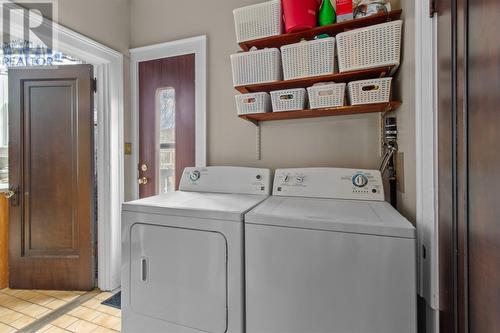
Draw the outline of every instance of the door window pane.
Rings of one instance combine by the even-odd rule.
[[[158,126],[158,145],[157,149],[159,153],[157,166],[158,170],[158,193],[160,194],[175,191],[175,134],[175,88],[162,88],[158,89],[156,98]]]

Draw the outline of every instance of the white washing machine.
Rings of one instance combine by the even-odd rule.
[[[269,196],[271,182],[270,170],[264,169],[222,167],[187,168],[182,175],[179,191],[123,204],[122,222],[122,331],[132,333],[142,332],[183,333],[205,332],[218,333],[240,333],[244,331],[244,227],[243,222],[244,214]]]
[[[416,244],[414,227],[390,205],[384,201],[383,183],[379,171],[321,168],[306,169],[285,169],[276,171],[272,196],[245,215],[246,281],[246,333],[416,333]]]

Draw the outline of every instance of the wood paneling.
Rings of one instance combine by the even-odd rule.
[[[19,204],[15,205],[11,199],[9,234],[10,288],[35,289],[88,290],[94,288],[93,256],[94,198],[93,95],[91,84],[93,73],[91,65],[78,65],[55,68],[18,68],[9,70],[9,177],[11,185],[19,185]]]
[[[466,13],[468,44],[466,51],[468,83],[464,90],[468,107],[467,117],[468,159],[468,234],[468,316],[467,321],[469,332],[491,333],[500,331],[500,207],[497,190],[500,186],[500,125],[500,22],[499,18],[500,4],[499,0],[462,0]]]
[[[0,289],[8,287],[8,198],[7,200],[1,192],[0,194]]]
[[[500,150],[497,145],[500,140],[499,122],[500,88],[500,44],[498,39],[500,2],[493,0],[438,0],[439,24],[439,183],[440,283],[440,326],[443,333],[453,332],[464,333],[470,332],[493,333],[500,332],[500,240],[500,207],[496,190],[500,185]]]
[[[154,60],[139,63],[139,164],[145,164],[149,167],[147,171],[139,170],[139,177],[147,177],[149,182],[145,185],[139,185],[139,194],[141,198],[157,194],[158,181],[156,171],[156,165],[160,162],[156,160],[157,147],[156,128],[156,93],[159,88],[171,87],[175,89],[175,150],[176,159],[175,163],[176,183],[176,189],[178,187],[182,173],[185,167],[195,166],[195,54],[184,55]]]

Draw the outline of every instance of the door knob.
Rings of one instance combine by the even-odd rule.
[[[149,179],[146,177],[142,177],[138,179],[138,183],[141,185],[145,185],[148,184]]]
[[[10,202],[12,206],[16,206],[19,204],[19,200],[18,195],[19,187],[15,185],[11,185],[8,191],[4,192],[4,197],[11,200],[10,201]]]
[[[7,191],[6,191],[3,193],[5,198],[9,199],[13,197],[16,193],[14,191],[10,190],[9,190]]]
[[[149,169],[148,168],[147,164],[141,164],[140,169],[141,171],[145,172]]]

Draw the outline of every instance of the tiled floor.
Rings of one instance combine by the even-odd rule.
[[[75,299],[83,293],[79,292],[43,291],[16,291],[8,289],[0,290],[0,333],[9,333],[21,328],[48,314],[51,308],[57,306],[57,308]],[[107,306],[101,304],[102,301],[112,296],[112,293],[106,292],[101,292],[78,307],[61,316],[37,332],[49,333],[68,332],[79,332],[83,333],[88,332],[97,333],[104,332],[115,333],[120,331],[121,327],[121,311],[117,309]]]
[[[7,289],[2,289],[0,292],[0,333],[4,333],[13,332],[24,327],[75,299],[84,292],[58,291],[17,290]]]

